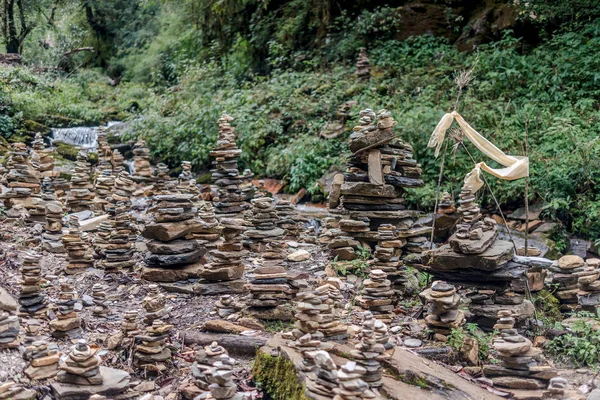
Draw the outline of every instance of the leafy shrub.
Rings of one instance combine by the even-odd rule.
[[[582,319],[574,322],[570,328],[570,333],[556,337],[547,343],[546,348],[549,353],[555,356],[562,361],[575,364],[578,367],[595,367],[598,363],[600,352],[600,331],[594,329],[591,322]],[[598,318],[595,315],[578,313],[577,317],[582,318]]]

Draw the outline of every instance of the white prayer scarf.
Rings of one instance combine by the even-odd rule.
[[[444,140],[446,132],[455,120],[461,128],[466,138],[470,140],[478,149],[486,155],[506,168],[499,168],[495,169],[490,167],[484,162],[477,163],[474,168],[465,178],[465,183],[475,192],[483,186],[483,182],[480,175],[480,171],[483,170],[492,175],[505,180],[514,180],[525,177],[529,175],[529,161],[528,157],[507,155],[484,137],[468,124],[458,112],[454,111],[444,115],[433,132],[427,147],[435,148],[435,157],[437,158]]]

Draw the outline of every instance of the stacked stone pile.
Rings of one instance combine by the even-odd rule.
[[[214,304],[217,310],[217,314],[222,318],[227,318],[241,310],[243,308],[240,304],[236,303],[234,298],[230,295],[222,295],[219,300]]]
[[[211,171],[213,184],[217,187],[217,194],[213,199],[216,214],[226,214],[230,216],[241,213],[249,208],[248,200],[252,197],[252,191],[247,187],[244,193],[240,186],[247,182],[252,176],[240,175],[238,167],[238,160],[241,154],[241,149],[238,148],[235,142],[235,131],[230,123],[233,119],[230,115],[224,114],[217,120],[219,127],[217,146],[210,152],[210,156],[214,158],[213,167]]]
[[[30,163],[27,147],[24,143],[13,143],[12,150],[8,155],[8,160],[6,164],[8,171],[6,178],[9,190],[1,195],[5,206],[8,210],[7,215],[9,218],[14,216],[10,209],[21,207],[30,212],[36,209],[35,199],[38,198],[41,189],[40,182],[40,172]]]
[[[91,167],[88,161],[88,154],[84,151],[78,151],[73,174],[71,175],[70,188],[66,201],[67,207],[70,212],[77,212],[94,209],[95,192],[91,180]]]
[[[432,275],[437,279],[446,281],[451,284],[458,285],[468,289],[466,296],[470,301],[469,307],[472,321],[484,329],[490,330],[496,322],[496,316],[499,310],[509,309],[516,319],[518,325],[524,323],[534,312],[532,303],[515,290],[525,287],[527,278],[525,274],[529,266],[520,262],[515,256],[513,243],[497,239],[497,227],[495,221],[489,218],[483,218],[475,201],[475,196],[466,183],[461,192],[458,210],[460,217],[456,232],[449,240],[449,244],[426,252],[421,257],[410,258],[410,264]]]
[[[152,180],[152,168],[150,162],[150,152],[145,141],[142,139],[138,139],[136,143],[133,146],[132,153],[133,151],[133,164],[134,172],[132,178],[133,179],[138,182],[146,182]]]
[[[27,377],[32,380],[41,380],[55,377],[58,372],[60,354],[56,344],[50,344],[44,340],[31,340],[24,344],[23,353],[22,353],[24,360],[29,361],[29,365],[24,372]]]
[[[109,316],[110,310],[107,298],[106,289],[107,289],[103,284],[98,283],[93,285],[92,289],[92,293],[93,305],[92,312],[94,316],[104,318]]]
[[[86,234],[80,231],[79,220],[76,215],[71,215],[69,219],[69,230],[62,238],[63,245],[67,252],[68,258],[68,262],[64,272],[69,275],[76,274],[82,272],[93,265],[93,260]]]
[[[81,321],[78,315],[78,311],[75,307],[78,297],[77,293],[71,283],[68,280],[64,279],[60,283],[60,291],[58,296],[57,307],[55,320],[50,321],[50,327],[52,330],[52,336],[60,339],[69,337],[73,337],[79,334],[79,329],[81,325]]]
[[[597,290],[585,290],[588,289],[594,289],[599,284],[595,283],[600,276],[600,271],[596,271],[593,267],[589,267],[581,257],[574,255],[568,255],[560,258],[556,264],[551,267],[553,273],[552,282],[556,287],[555,297],[560,301],[562,311],[576,311],[579,307],[579,297],[587,304],[593,304],[590,300],[597,298],[594,294]]]
[[[188,235],[187,238],[196,240],[204,247],[208,249],[214,249],[219,242],[221,237],[221,232],[222,228],[219,223],[215,215],[212,203],[208,201],[200,200],[197,191],[194,195],[195,206],[198,208],[198,216],[203,224],[203,228]],[[193,188],[198,189],[194,183]],[[189,190],[188,193],[192,193]]]
[[[327,351],[321,350],[316,350],[310,354],[312,360],[316,368],[314,373],[314,377],[310,377],[306,382],[306,394],[308,398],[313,399],[325,398],[330,399],[335,396],[334,390],[339,387],[339,382],[337,374],[337,366]]]
[[[10,315],[8,312],[0,310],[0,349],[14,349],[19,347],[21,343],[21,337],[19,336],[20,328],[19,318],[14,315]]]
[[[166,304],[167,300],[165,295],[162,293],[157,285],[149,285],[147,296],[143,300],[142,304],[145,310],[144,324],[150,326],[154,320],[166,320],[169,318],[169,314],[171,310]]]
[[[98,163],[96,167],[98,171],[111,170],[112,172],[112,150],[109,145],[106,131],[105,127],[102,126],[98,128],[97,135],[97,145]]]
[[[148,372],[161,372],[167,369],[166,363],[172,358],[171,350],[165,344],[170,335],[170,333],[174,327],[160,320],[156,319],[150,325],[145,328],[145,333],[136,337],[137,344],[135,348],[134,361],[137,367],[143,369]]]
[[[28,252],[23,255],[21,269],[20,293],[19,298],[20,308],[20,312],[32,317],[39,317],[45,314],[47,302],[46,294],[44,294],[41,286],[43,281],[41,274],[41,270],[40,263],[41,255],[32,252]]]
[[[347,327],[341,323],[334,310],[333,301],[328,294],[330,290],[329,285],[323,285],[312,291],[306,291],[298,293],[296,297],[296,321],[295,325],[296,329],[291,333],[296,339],[307,333],[321,332],[326,339],[333,340],[342,340],[347,338]]]
[[[393,312],[394,306],[393,307],[395,293],[391,286],[391,281],[387,278],[387,274],[381,270],[372,270],[369,274],[369,278],[363,282],[363,287],[357,300],[357,304],[365,310],[369,310],[375,317],[389,324],[394,316]]]
[[[45,177],[42,183],[42,199],[44,202],[44,209],[45,219],[44,230],[42,234],[42,245],[44,250],[54,253],[64,253],[65,251],[62,241],[63,218],[64,210],[61,202],[57,200],[51,180],[49,177]]]
[[[209,389],[214,399],[219,400],[242,400],[244,396],[240,393],[237,393],[237,386],[233,381],[233,367],[236,363],[236,360],[226,355],[221,355],[219,361],[215,362],[207,377],[210,383]]]
[[[349,361],[340,368],[337,373],[339,387],[334,390],[335,396],[332,400],[351,400],[372,399],[376,399],[378,396],[369,388],[369,384],[362,379],[367,373],[366,369],[355,362]]]
[[[241,219],[229,218],[221,218],[222,233],[224,240],[217,245],[216,249],[209,251],[210,261],[205,267],[201,275],[204,282],[197,286],[197,293],[208,293],[216,289],[215,293],[240,293],[244,291],[244,285],[243,276],[245,268],[242,258],[248,254],[248,251],[244,249],[242,241],[242,233],[245,229],[244,225],[245,221]],[[214,284],[215,288],[211,288]]]
[[[249,283],[245,286],[246,290],[250,292],[250,299],[245,302],[248,307],[247,312],[252,315],[260,319],[266,319],[287,320],[292,319],[293,315],[290,311],[290,305],[289,303],[293,296],[291,287],[288,283],[288,277],[286,269],[282,265],[283,259],[281,263],[264,265],[256,269],[253,274],[249,275]],[[273,249],[269,246],[268,251]]]
[[[167,165],[162,163],[158,163],[155,170],[155,175],[154,194],[160,194],[177,193],[177,181],[171,178],[169,174],[169,170]]]
[[[0,383],[0,399],[17,400],[34,400],[38,398],[36,391],[27,389],[21,384],[15,382],[11,380],[8,380]]]
[[[367,371],[362,378],[372,388],[380,388],[383,384],[383,369],[382,362],[392,357],[388,353],[384,345],[378,342],[375,331],[371,327],[372,320],[366,320],[359,334],[360,341],[351,352],[353,359]]]
[[[322,333],[317,331],[312,334],[308,333],[299,337],[294,341],[288,343],[289,346],[297,350],[302,355],[303,359],[301,369],[304,372],[313,372],[317,367],[314,358],[316,352],[332,346],[326,345],[321,341],[324,337]]]
[[[533,346],[531,341],[517,332],[514,328],[515,320],[510,310],[499,310],[498,315],[498,322],[496,327],[500,332],[500,336],[495,338],[492,345],[497,354],[497,358],[502,362],[498,364],[484,366],[484,374],[492,379],[495,387],[511,389],[536,390],[541,390],[548,387],[549,380],[557,375],[557,371],[550,366],[545,364],[541,349]]]
[[[192,375],[194,378],[194,383],[202,390],[209,391],[209,384],[207,377],[214,364],[219,360],[222,355],[228,356],[227,350],[216,342],[212,342],[211,344],[196,351],[195,356],[195,360],[191,367]]]
[[[277,226],[285,231],[286,237],[298,238],[305,232],[305,224],[304,226],[305,219],[299,216],[294,206],[290,201],[281,199],[275,205],[278,218]]]
[[[118,149],[115,149],[112,154],[112,161],[111,159],[113,174],[117,175],[122,172],[125,171],[125,160],[123,156]]]
[[[434,281],[430,288],[423,291],[420,296],[425,299],[429,306],[425,320],[428,326],[433,332],[445,335],[449,335],[453,329],[457,329],[466,322],[464,312],[458,309],[460,305],[461,298],[454,286],[443,281]]]
[[[441,214],[451,214],[455,213],[457,209],[456,208],[453,197],[447,192],[444,192],[439,202],[437,212]]]
[[[95,189],[98,200],[101,204],[104,211],[106,212],[109,205],[110,197],[114,188],[115,184],[115,178],[112,173],[112,169],[102,169],[100,175],[96,178]]]
[[[168,282],[197,277],[202,267],[202,258],[206,251],[198,241],[186,238],[191,234],[204,231],[205,225],[197,216],[197,211],[192,202],[193,194],[160,194],[152,197],[153,204],[149,211],[152,216],[153,221],[145,226],[142,235],[150,241],[147,243],[148,251],[144,259],[146,264],[142,276],[148,280],[160,282]]]
[[[123,316],[123,321],[121,325],[121,330],[123,334],[123,346],[125,347],[131,344],[135,337],[141,333],[140,327],[138,326],[137,319],[139,315],[139,310],[127,310]]]
[[[251,200],[252,207],[246,216],[252,227],[244,232],[244,237],[251,243],[251,247],[260,252],[264,250],[266,243],[273,241],[277,241],[282,239],[285,232],[282,228],[277,227],[279,219],[273,199],[268,197],[256,197]]]
[[[40,176],[42,179],[46,177],[53,178],[59,175],[59,173],[54,171],[55,160],[53,154],[54,153],[53,149],[46,147],[45,143],[40,133],[36,133],[35,139],[32,143],[32,147],[34,152],[38,155],[39,161],[39,168]]]
[[[354,132],[350,138],[350,149],[353,154],[348,160],[346,173],[334,177],[329,199],[330,212],[335,215],[340,215],[339,228],[331,230],[335,237],[329,244],[333,256],[337,256],[339,260],[351,260],[356,258],[355,251],[358,247],[370,247],[378,241],[378,227],[383,224],[390,224],[395,227],[394,239],[400,238],[418,242],[426,242],[425,236],[430,232],[430,227],[412,228],[420,213],[406,209],[403,196],[406,188],[414,188],[423,186],[420,166],[413,158],[413,150],[410,145],[397,139],[393,127],[397,124],[387,110],[382,110],[376,115],[370,108],[360,112],[360,125],[354,128]]]
[[[395,232],[396,228],[390,224],[381,224],[378,229],[378,241],[373,254],[373,259],[369,264],[371,269],[376,269],[381,270],[387,274],[387,278],[392,282],[392,288],[395,292],[395,300],[407,292],[407,284],[408,280],[407,271],[401,259],[402,252],[402,248],[405,242],[404,240],[396,238]]]
[[[359,48],[359,54],[357,58],[356,66],[356,70],[355,74],[358,80],[363,81],[368,81],[371,76],[371,67],[370,62],[367,55],[366,48]]]
[[[180,185],[183,183],[183,184],[187,185],[190,180],[193,180],[192,169],[192,165],[190,161],[182,161],[181,167],[182,171],[178,177]]]

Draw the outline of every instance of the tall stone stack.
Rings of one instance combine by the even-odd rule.
[[[197,277],[202,267],[203,262],[201,260],[207,250],[195,240],[187,239],[188,235],[202,231],[205,227],[203,223],[197,216],[197,210],[192,202],[193,194],[160,194],[152,197],[152,206],[149,211],[153,220],[145,226],[142,235],[150,241],[147,243],[148,251],[144,259],[146,266],[143,270],[142,275],[145,279],[156,282],[170,282]]]
[[[137,367],[141,368],[149,372],[160,372],[166,370],[166,362],[172,358],[171,350],[165,346],[166,340],[170,337],[170,333],[174,327],[164,322],[162,318],[168,318],[169,314],[169,310],[166,306],[166,299],[162,293],[160,293],[156,285],[151,285],[149,294],[143,301],[143,306],[146,312],[144,320],[146,324],[145,333],[136,337],[136,343],[134,358]]]
[[[125,171],[125,160],[123,156],[118,149],[115,149],[112,154],[112,161],[111,159],[113,174],[117,175],[122,172]]]
[[[87,235],[80,230],[79,219],[76,215],[71,215],[69,219],[69,230],[62,238],[63,245],[67,252],[68,258],[68,262],[64,272],[68,275],[77,274],[92,266],[94,262],[88,240]]]
[[[499,324],[497,328],[500,332],[499,337],[494,338],[492,346],[497,353],[497,357],[500,361],[500,364],[484,365],[483,370],[485,376],[491,378],[495,387],[509,390],[514,389],[519,389],[519,393],[526,394],[523,390],[539,391],[547,388],[550,380],[557,376],[557,371],[546,362],[542,354],[542,349],[533,346],[531,341],[518,333],[514,326],[515,320],[509,310],[499,310],[498,315]]]
[[[414,231],[413,226],[419,215],[416,211],[407,210],[404,201],[405,189],[423,186],[420,165],[414,160],[412,146],[398,139],[393,129],[396,123],[388,110],[382,110],[376,115],[370,108],[360,112],[360,125],[354,128],[354,132],[350,137],[350,149],[353,153],[347,164],[347,172],[335,176],[329,196],[330,214],[341,216],[338,229],[331,230],[334,237],[328,245],[334,256],[341,260],[351,260],[356,258],[356,250],[360,247],[370,248],[380,240],[378,229],[381,224],[390,224],[396,228],[386,239],[400,239],[406,241],[416,235],[426,235],[429,229]]]
[[[306,396],[310,399],[320,399],[322,398],[331,399],[335,396],[334,389],[337,389],[339,385],[339,381],[337,375],[337,366],[327,351],[321,350],[315,350],[308,354],[315,366],[314,375],[309,375],[306,381]]]
[[[112,172],[112,169],[103,169],[100,173],[96,178],[95,183],[95,190],[97,197],[97,201],[99,205],[103,211],[107,212],[109,205],[111,201],[111,196],[115,183],[115,177]]]
[[[190,161],[182,161],[181,167],[182,171],[178,177],[179,182],[180,186],[183,183],[186,187],[189,182],[189,181],[193,179],[192,170],[192,165]]]
[[[390,224],[381,224],[378,229],[378,241],[373,254],[373,260],[369,262],[370,270],[379,269],[386,273],[388,278],[392,284],[392,288],[395,292],[395,300],[407,293],[407,283],[409,279],[406,268],[401,258],[402,252],[402,248],[405,243],[405,241],[396,237],[395,233],[396,227]]]
[[[9,190],[1,195],[5,206],[8,210],[7,216],[12,217],[18,213],[13,214],[11,209],[21,207],[28,211],[36,209],[35,199],[38,198],[41,189],[40,182],[40,172],[30,163],[28,151],[26,145],[22,143],[14,143],[11,151],[8,156],[8,160],[6,164],[8,171],[6,178],[8,184]]]
[[[244,237],[249,243],[251,248],[255,251],[260,252],[264,251],[266,244],[275,241],[283,239],[285,231],[277,226],[279,219],[273,199],[269,197],[256,197],[251,200],[252,209],[245,215],[252,227],[244,232]]]
[[[46,310],[47,300],[46,295],[44,294],[41,286],[43,281],[41,274],[41,268],[40,263],[41,255],[31,252],[27,252],[23,255],[21,267],[20,295],[19,293],[20,312],[30,317],[34,318],[43,316]]]
[[[204,225],[202,229],[188,235],[188,238],[196,240],[204,247],[208,249],[214,249],[221,240],[221,233],[222,229],[217,218],[216,218],[212,204],[210,201],[201,200],[199,197],[199,193],[192,193],[193,189],[187,191],[195,196],[192,201],[195,201],[195,205],[198,210],[198,216]],[[198,189],[194,183],[193,188]]]
[[[50,148],[46,146],[41,134],[37,133],[33,142],[32,143],[32,147],[34,151],[38,154],[39,158],[39,170],[41,178],[53,178],[59,175],[59,173],[54,171],[55,161],[53,154],[54,151]]]
[[[62,242],[63,217],[64,211],[62,204],[56,197],[51,179],[48,177],[44,177],[42,184],[42,199],[44,202],[44,209],[45,219],[44,230],[42,234],[42,246],[44,250],[53,253],[64,253],[65,249]]]
[[[94,205],[95,193],[90,174],[91,174],[91,166],[88,161],[88,154],[84,151],[79,151],[77,157],[74,169],[74,172],[71,177],[70,188],[66,201],[67,207],[70,212],[77,212],[94,209]]]
[[[137,182],[148,182],[152,180],[152,167],[150,163],[150,152],[145,141],[143,139],[139,138],[133,146],[132,150],[133,156],[133,167],[134,169],[132,178]]]
[[[534,311],[532,303],[515,290],[526,286],[526,272],[529,267],[516,259],[513,243],[497,239],[497,226],[493,219],[482,217],[470,187],[466,183],[461,192],[458,212],[460,216],[456,233],[450,237],[448,244],[405,260],[409,264],[432,275],[437,279],[469,289],[465,296],[472,301],[469,305],[472,321],[477,323],[482,329],[491,330],[496,322],[496,315],[499,310],[510,310],[519,326],[532,316]]]
[[[378,397],[370,388],[368,383],[367,383],[362,379],[367,373],[366,369],[353,361],[349,361],[340,368],[337,372],[339,387],[333,390],[336,394],[333,398],[333,400],[352,400],[373,399],[377,399]]]
[[[212,369],[210,371],[207,376],[209,383],[210,381],[209,390],[213,398],[217,400],[241,400],[245,397],[241,393],[237,393],[237,386],[233,381],[233,367],[236,363],[236,360],[226,355],[221,355],[219,361],[215,362]]]
[[[279,221],[277,223],[278,227],[284,230],[286,237],[295,238],[299,238],[301,234],[305,230],[303,225],[293,204],[287,200],[279,199],[275,206]]]
[[[295,329],[290,333],[296,339],[308,333],[313,334],[320,331],[326,339],[333,340],[342,340],[347,338],[347,327],[341,323],[339,317],[336,313],[333,306],[334,301],[329,297],[329,285],[323,285],[312,291],[306,291],[298,293],[296,297],[296,318]]]
[[[177,181],[171,178],[169,174],[169,170],[167,165],[162,163],[158,163],[156,167],[155,172],[155,176],[154,193],[159,194],[178,193],[177,185]]]
[[[53,337],[61,339],[76,336],[79,332],[81,324],[81,320],[75,307],[78,297],[78,295],[73,286],[68,280],[64,279],[60,283],[60,290],[57,303],[56,319],[50,321],[51,333]]]
[[[244,291],[244,282],[243,277],[245,266],[242,260],[248,253],[244,248],[242,240],[242,234],[245,222],[243,219],[229,218],[221,218],[220,224],[222,228],[223,242],[219,242],[213,250],[209,251],[209,255],[210,261],[205,265],[201,275],[203,281],[197,285],[196,289],[199,294],[216,293],[222,294],[241,293]]]
[[[370,62],[367,55],[366,48],[359,48],[359,54],[357,58],[356,65],[356,70],[355,74],[358,80],[365,82],[370,80],[371,74],[371,67]]]
[[[97,145],[98,163],[96,167],[97,171],[112,170],[112,150],[108,142],[107,135],[105,127],[102,126],[97,129]]]
[[[191,367],[192,374],[194,378],[194,383],[202,390],[209,390],[209,383],[207,378],[210,374],[210,370],[213,368],[213,364],[219,360],[222,355],[228,355],[227,350],[216,342],[212,342],[211,344],[202,348],[196,350],[195,360]]]
[[[598,296],[592,295],[593,291],[587,290],[595,287],[597,279],[600,275],[600,271],[596,271],[585,263],[584,259],[575,255],[568,255],[560,258],[551,268],[553,272],[552,282],[556,287],[555,297],[560,301],[562,310],[568,312],[573,312],[580,308],[579,301],[580,297],[586,304],[591,304],[591,300]],[[589,306],[588,310],[594,311]]]
[[[377,318],[387,323],[391,322],[394,316],[393,312],[395,297],[395,293],[391,286],[391,281],[387,278],[387,274],[381,270],[374,269],[370,271],[369,276],[363,283],[363,287],[357,300],[357,304],[364,309],[369,311]]]
[[[425,299],[429,306],[425,320],[428,326],[433,332],[444,335],[449,335],[453,329],[458,329],[466,323],[464,312],[459,309],[461,298],[457,292],[456,287],[443,281],[435,281],[430,288],[423,291],[420,296]]]
[[[360,342],[355,345],[355,350],[351,350],[351,355],[358,364],[365,368],[366,372],[362,378],[373,389],[379,389],[383,384],[383,369],[382,362],[391,358],[383,344],[379,343],[375,332],[370,325],[371,321],[366,319],[359,334]]]
[[[134,250],[134,242],[136,234],[129,212],[131,204],[130,199],[135,189],[135,183],[130,178],[127,172],[122,171],[115,180],[112,196],[112,203],[107,210],[111,217],[111,230],[106,240],[107,243],[103,250],[104,259],[101,263],[102,267],[107,270],[111,270],[131,268],[136,264],[133,258]]]
[[[92,289],[92,293],[93,305],[92,312],[94,316],[102,318],[108,317],[110,313],[110,308],[107,300],[107,296],[106,292],[107,288],[103,285],[98,283],[93,285]]]
[[[213,184],[217,187],[217,194],[213,199],[216,215],[234,216],[243,212],[249,208],[248,200],[252,194],[247,191],[243,192],[240,186],[244,184],[249,178],[249,176],[241,175],[238,168],[238,160],[242,151],[237,146],[235,140],[235,131],[230,122],[234,119],[230,116],[224,113],[218,120],[219,129],[216,147],[210,152],[210,156],[214,158],[213,167],[211,171]]]

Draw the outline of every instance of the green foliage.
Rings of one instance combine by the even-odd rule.
[[[548,342],[546,346],[547,351],[562,361],[572,363],[579,367],[594,367],[598,364],[600,353],[600,331],[594,329],[592,323],[583,319],[574,322],[570,327],[570,333],[559,336]],[[584,315],[580,313],[577,318],[586,318],[594,317],[597,321],[598,317],[590,313]]]
[[[355,249],[356,259],[349,261],[338,261],[337,256],[334,260],[330,265],[333,269],[338,275],[345,276],[351,274],[364,278],[368,276],[369,268],[368,261],[370,257],[370,249],[362,247],[357,248],[359,249]]]
[[[488,359],[491,345],[493,338],[496,336],[497,332],[493,332],[487,334],[480,329],[476,323],[468,323],[464,326],[457,329],[452,329],[451,333],[448,337],[448,345],[458,351],[462,348],[465,338],[470,337],[474,338],[478,342],[479,355],[479,359],[484,361]]]
[[[544,326],[551,326],[562,320],[562,314],[560,310],[560,301],[554,296],[552,292],[547,289],[543,289],[532,295],[532,301],[540,319],[543,321]]]

